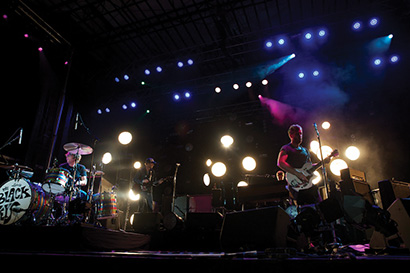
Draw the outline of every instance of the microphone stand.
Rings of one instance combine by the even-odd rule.
[[[319,145],[319,150],[321,158],[322,170],[322,176],[324,184],[325,189],[324,194],[324,199],[330,198],[329,197],[329,191],[328,187],[327,174],[324,162],[323,160],[324,160],[320,135],[316,123],[313,123],[317,136],[318,141]],[[338,245],[336,233],[334,223],[333,221],[332,223],[330,223],[332,233],[333,241],[331,245],[335,248],[338,248]]]

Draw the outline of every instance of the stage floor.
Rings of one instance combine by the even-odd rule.
[[[317,272],[329,272],[329,269],[336,270],[378,270],[394,266],[398,269],[402,266],[410,266],[410,256],[408,252],[389,254],[382,252],[378,254],[366,253],[367,245],[355,245],[340,247],[335,251],[326,254],[299,252],[292,248],[274,248],[261,251],[232,252],[210,251],[209,244],[202,244],[209,241],[210,237],[205,237],[201,240],[196,240],[195,251],[186,251],[186,245],[177,243],[186,235],[189,241],[193,236],[180,232],[176,238],[176,233],[162,233],[154,235],[148,235],[130,232],[118,231],[82,225],[66,227],[32,227],[4,226],[0,227],[1,240],[0,249],[0,260],[4,262],[10,261],[20,269],[32,269],[36,267],[52,267],[86,270],[140,270],[141,266],[146,270],[175,270],[181,272],[305,272],[308,268],[313,269]]]

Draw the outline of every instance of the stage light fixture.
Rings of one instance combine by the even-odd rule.
[[[193,63],[194,63],[192,59],[188,59],[187,62],[188,65],[193,65]]]
[[[212,160],[211,159],[207,159],[206,162],[206,166],[210,167],[212,164]]]
[[[268,80],[267,79],[263,79],[265,80],[262,80],[261,84],[262,83],[263,86],[264,84],[266,86],[268,84]]]
[[[313,172],[313,178],[312,182],[314,185],[318,184],[321,180],[321,176],[319,172],[317,170]]]
[[[127,108],[128,108],[126,104],[123,104],[122,107],[123,110],[127,110]]]
[[[346,157],[351,160],[353,161],[358,159],[360,156],[360,151],[357,147],[353,146],[349,146],[346,150],[345,153]]]
[[[248,81],[249,82],[246,82],[245,86],[246,84],[246,87],[250,88],[252,86],[252,82]]]
[[[143,87],[146,83],[145,81],[141,81],[140,83]]]
[[[134,169],[138,169],[137,170],[141,168],[142,167],[142,163],[140,161],[136,161],[136,163],[135,161],[133,165]]]
[[[118,141],[123,145],[125,145],[129,144],[132,140],[132,134],[130,132],[124,131],[125,132],[121,132],[118,137]]]
[[[362,26],[362,22],[358,21],[357,21],[353,23],[352,28],[352,29],[356,31],[360,30]]]
[[[237,185],[237,187],[247,187],[248,185],[248,183],[244,181],[239,181]]]
[[[159,73],[163,71],[162,67],[158,66],[157,65],[156,70],[158,73]]]
[[[305,75],[303,72],[300,72],[298,75],[299,78],[302,79],[306,76]]]
[[[400,60],[399,59],[398,55],[392,55],[390,58],[390,62],[392,63],[396,63]]]
[[[380,67],[382,64],[382,59],[379,57],[375,57],[377,58],[374,58],[372,62],[373,64],[373,66],[378,67]]]
[[[191,93],[189,91],[185,91],[184,96],[186,99],[192,98],[191,97]]]
[[[238,90],[239,89],[239,85],[236,83],[234,84],[233,85],[233,89]]]
[[[178,67],[181,68],[184,66],[183,62],[179,61],[177,64]]]
[[[331,125],[328,121],[324,121],[321,126],[322,126],[323,129],[328,130],[331,126]]]
[[[100,116],[102,114],[102,110],[100,109],[98,109],[97,112]]]
[[[318,70],[314,70],[312,74],[313,74],[314,77],[320,76],[318,75],[320,74]]]
[[[132,201],[138,201],[140,198],[140,194],[133,193],[135,192],[131,189],[130,188],[128,195],[129,199]]]
[[[43,48],[42,47],[38,47],[38,51],[41,52],[43,51]]]
[[[395,36],[393,34],[389,34],[388,37],[390,39],[391,39]]]
[[[106,107],[105,110],[106,113],[110,113],[110,108]]]
[[[24,36],[25,38],[29,38],[29,34],[25,33]]]
[[[322,149],[323,157],[325,158],[331,154],[333,150],[330,146],[324,145],[323,147],[322,145]],[[315,153],[320,161],[321,160],[322,160],[319,147],[318,148]]]
[[[284,45],[285,43],[285,39],[284,38],[280,38],[277,43],[280,45]]]
[[[177,93],[176,92],[173,96],[174,101],[179,101],[180,99],[180,95]]]
[[[319,147],[319,142],[316,140],[314,140],[310,142],[310,149],[313,153],[317,154],[315,153],[318,151]]]
[[[310,32],[306,32],[308,33],[305,33],[304,37],[306,38],[304,39],[310,40],[312,38],[312,34]]]
[[[254,158],[249,156],[245,157],[242,161],[242,165],[245,170],[249,171],[253,171],[256,167],[256,162]]]
[[[330,164],[330,169],[333,174],[337,176],[340,176],[341,172],[341,170],[348,168],[348,166],[346,162],[342,159],[334,159]]]
[[[273,44],[271,41],[267,41],[265,44],[265,47],[268,48],[272,48]]]
[[[324,37],[326,34],[326,30],[324,29],[320,29],[318,33],[319,37]]]
[[[108,152],[104,153],[104,154],[102,158],[102,163],[106,165],[107,164],[108,164],[112,161],[112,157],[111,153]]]
[[[225,135],[221,137],[220,141],[225,148],[228,148],[233,144],[234,140],[230,135]]]
[[[126,74],[123,76],[124,80],[129,80],[129,76]]]
[[[203,176],[203,181],[204,185],[208,187],[209,186],[211,181],[210,182],[210,177],[208,173],[205,173]]]
[[[227,170],[226,165],[224,163],[220,162],[217,162],[212,166],[211,170],[212,174],[217,177],[221,177],[225,175]]]
[[[120,79],[118,77],[116,77],[114,78],[115,82],[118,82],[116,83],[120,82]]]
[[[130,106],[133,108],[137,108],[135,107],[137,106],[135,102],[131,102]]]
[[[151,75],[149,74],[151,73],[149,69],[145,69],[144,73],[147,75]]]
[[[371,20],[370,18],[369,24],[372,28],[373,27],[377,26],[379,22],[378,18],[372,18]]]

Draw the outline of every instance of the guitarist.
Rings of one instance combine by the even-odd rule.
[[[139,169],[135,177],[134,176],[134,181],[136,184],[134,188],[136,192],[139,192],[146,200],[151,211],[154,212],[159,212],[160,207],[158,202],[155,197],[156,197],[153,190],[153,187],[157,186],[163,183],[164,179],[157,179],[157,174],[155,168],[157,162],[152,158],[146,158],[143,168]]]
[[[311,156],[309,150],[301,146],[303,138],[303,130],[301,126],[296,124],[290,126],[288,131],[288,135],[291,142],[281,147],[278,158],[277,162],[277,166],[286,172],[290,173],[296,176],[304,183],[309,183],[308,178],[302,173],[297,171],[296,169],[302,168],[305,163],[310,162],[311,164]],[[321,199],[318,193],[318,189],[316,185],[296,191],[288,182],[288,188],[291,194],[292,194],[298,205],[313,204],[319,203]]]

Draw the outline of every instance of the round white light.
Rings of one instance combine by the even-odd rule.
[[[208,173],[205,173],[203,176],[203,182],[205,186],[209,186],[210,184],[210,177]]]
[[[360,150],[356,147],[355,146],[351,146],[347,148],[345,152],[346,157],[351,160],[357,160],[359,158],[360,154]]]
[[[346,162],[342,159],[336,159],[332,161],[330,165],[330,169],[333,174],[337,176],[340,176],[342,168],[343,169],[349,168]]]
[[[327,121],[326,121],[322,123],[322,128],[326,130],[330,128],[331,124]]]
[[[312,181],[312,182],[314,185],[318,184],[321,180],[321,176],[319,172],[318,171],[314,171],[313,176],[314,174],[314,177]]]
[[[111,153],[107,152],[103,155],[102,159],[102,163],[105,164],[107,164],[111,162],[112,161],[112,157]]]
[[[129,199],[133,201],[138,201],[140,198],[140,194],[135,194],[133,190],[131,189],[130,188],[128,195]]]
[[[315,153],[318,151],[319,147],[319,142],[315,140],[314,140],[310,142],[310,150],[314,152]]]
[[[212,160],[211,159],[207,159],[206,164],[206,166],[210,167],[212,164]]]
[[[212,166],[211,170],[213,175],[217,177],[223,177],[221,176],[225,175],[227,169],[226,168],[225,164],[221,162],[217,162]]]
[[[249,171],[253,171],[256,167],[256,163],[255,159],[249,156],[245,157],[242,161],[242,165],[245,170]]]
[[[325,158],[331,154],[333,150],[332,149],[330,146],[325,146],[327,145],[323,146],[322,147],[322,153],[324,158]],[[316,152],[316,154],[320,161],[321,160],[322,160],[320,152],[320,151],[319,147]]]
[[[132,140],[132,134],[129,132],[125,132],[127,131],[120,133],[118,137],[118,141],[123,145],[125,145],[129,144]]]
[[[134,161],[133,167],[136,169],[140,169],[142,167],[142,163],[140,161],[136,161],[135,163]]]
[[[248,183],[244,181],[240,181],[239,183],[238,181],[237,187],[244,187],[248,186]]]
[[[223,136],[222,136],[220,140],[223,146],[227,148],[229,147],[233,144],[234,140],[230,135],[225,135]]]

